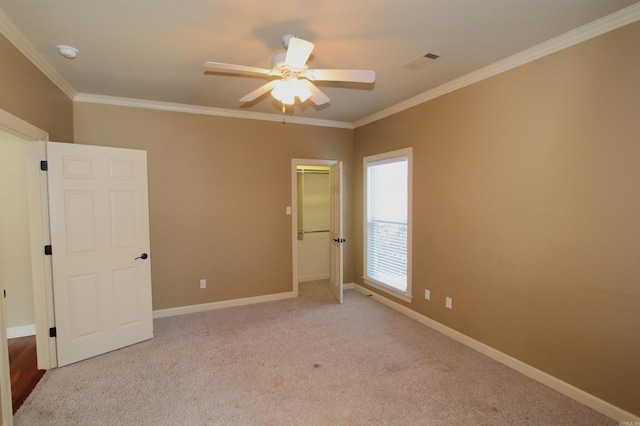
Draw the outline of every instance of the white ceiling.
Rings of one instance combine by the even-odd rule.
[[[33,47],[36,54],[56,71],[75,93],[147,100],[258,113],[281,115],[281,106],[268,95],[246,105],[237,100],[266,82],[255,77],[205,73],[203,62],[214,61],[270,68],[272,56],[283,51],[282,36],[290,33],[315,43],[310,68],[347,68],[376,70],[377,78],[375,84],[316,83],[331,99],[330,104],[318,107],[309,102],[290,108],[287,113],[295,117],[353,123],[477,70],[637,3],[638,0],[255,0],[0,0],[0,8]],[[402,66],[409,61],[428,52],[442,56],[438,60],[417,70]],[[55,47],[60,44],[72,45],[81,51],[76,59],[70,60],[60,56]]]

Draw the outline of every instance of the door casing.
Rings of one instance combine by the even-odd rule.
[[[27,142],[27,180],[29,203],[32,275],[34,304],[34,315],[36,332],[37,368],[46,370],[57,366],[56,338],[50,336],[49,329],[55,326],[55,319],[53,303],[53,287],[51,257],[44,255],[43,250],[44,246],[50,244],[50,237],[48,199],[48,190],[46,173],[40,170],[40,161],[46,160],[46,141]]]

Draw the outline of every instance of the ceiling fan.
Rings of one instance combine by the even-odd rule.
[[[208,69],[219,72],[243,74],[262,76],[272,80],[241,98],[240,102],[250,102],[270,91],[273,97],[282,103],[284,113],[286,105],[293,105],[297,96],[301,103],[309,99],[317,105],[323,105],[331,100],[311,82],[313,81],[332,81],[366,83],[373,83],[375,79],[375,71],[369,70],[335,69],[310,69],[307,63],[315,44],[292,35],[285,35],[282,40],[287,51],[274,56],[272,60],[272,69],[207,61],[204,65]]]

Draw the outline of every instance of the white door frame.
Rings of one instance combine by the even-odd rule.
[[[29,212],[32,276],[34,299],[34,309],[38,355],[38,368],[47,369],[55,366],[55,339],[50,339],[48,333],[47,282],[51,286],[50,259],[44,259],[43,252],[45,235],[48,235],[48,218],[42,214],[47,212],[46,203],[42,203],[41,195],[46,193],[46,184],[42,187],[42,180],[38,173],[40,157],[39,147],[32,142],[46,141],[50,138],[47,132],[5,111],[0,108],[0,129],[18,136],[27,143],[28,194],[30,207]],[[9,426],[13,424],[13,415],[7,339],[6,334],[6,322],[4,316],[4,298],[0,302],[0,401],[2,408],[2,424]],[[43,228],[43,224],[47,224],[47,229]],[[38,169],[30,170],[37,165]],[[49,269],[45,266],[49,261]]]
[[[306,159],[301,159],[293,158],[291,164],[292,199],[291,203],[292,225],[292,251],[293,273],[293,291],[294,297],[298,297],[298,240],[297,207],[298,203],[297,180],[297,166],[331,166],[337,164],[339,160]]]
[[[5,316],[4,297],[0,296],[0,404],[2,411],[2,425],[12,425],[13,421],[12,394],[10,374],[10,369]],[[4,288],[2,274],[0,274],[0,288]],[[0,243],[0,256],[2,256],[2,248]]]
[[[53,300],[53,286],[51,257],[44,255],[44,246],[50,244],[50,235],[47,176],[40,168],[40,162],[46,159],[46,146],[47,136],[46,140],[27,142],[27,178],[29,205],[30,240],[35,324],[36,332],[37,368],[46,370],[57,366],[56,338],[50,336],[49,329],[55,326],[55,320]]]

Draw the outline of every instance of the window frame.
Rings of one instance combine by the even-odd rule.
[[[363,277],[364,283],[389,294],[406,302],[411,302],[412,298],[412,213],[413,183],[413,148],[409,147],[396,150],[363,157]],[[407,263],[407,275],[406,273],[407,286],[406,293],[392,286],[376,280],[368,276],[368,230],[369,214],[368,195],[369,191],[368,172],[370,164],[401,158],[406,158],[407,162]]]

